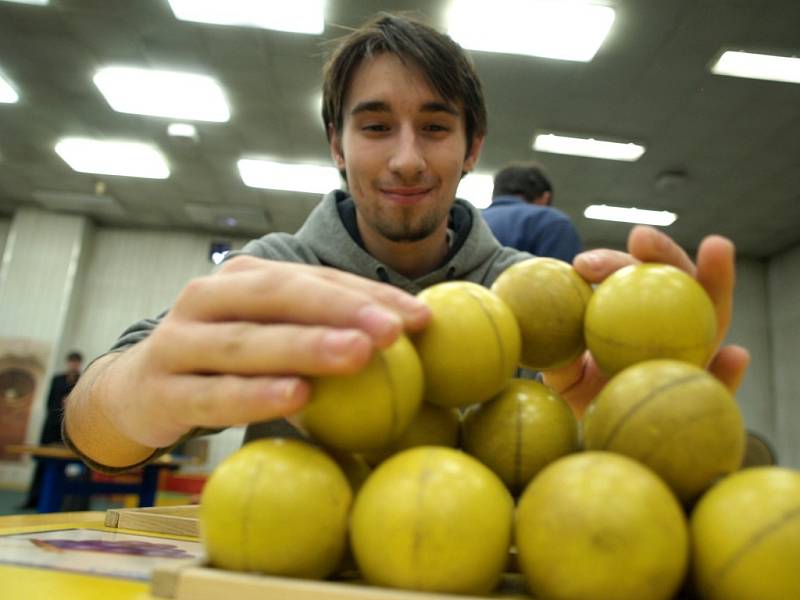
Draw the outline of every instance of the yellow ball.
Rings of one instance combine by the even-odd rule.
[[[686,521],[680,506],[668,488],[652,471],[623,456],[604,452],[584,452],[559,459],[544,469],[529,485],[519,502],[516,523],[516,541],[520,567],[534,596],[554,600],[665,600],[673,597],[684,577],[688,559],[688,535]]]
[[[505,303],[489,290],[475,283],[460,281],[437,284],[425,290],[418,295],[432,310],[432,318],[428,326],[413,338],[423,365],[425,384],[425,400],[433,404],[448,407],[466,406],[482,402],[499,392],[512,376],[518,363],[520,348],[520,334],[515,318]]]
[[[552,369],[568,364],[576,359],[586,348],[584,340],[584,315],[592,290],[586,281],[568,263],[552,258],[532,258],[511,266],[500,275],[492,286],[492,290],[507,303],[517,319],[522,337],[521,363],[527,367],[540,370]]]
[[[691,517],[693,568],[697,589],[705,600],[786,600],[800,598],[800,472],[780,467],[760,467],[747,469],[721,480],[698,503]]]
[[[213,473],[204,488],[200,506],[199,519],[203,541],[211,563],[222,569],[257,572],[288,577],[323,578],[329,575],[340,562],[345,548],[348,514],[352,499],[350,486],[338,466],[320,450],[301,441],[274,438],[251,442],[226,459]]]
[[[612,375],[633,364],[651,359],[666,358],[685,361],[702,367],[706,366],[713,352],[717,331],[717,324],[714,306],[705,291],[695,279],[675,267],[661,264],[643,264],[628,266],[614,273],[597,287],[588,305],[585,320],[585,335],[587,345],[598,364],[607,375]]]
[[[628,368],[613,377],[591,404],[584,418],[584,447],[590,450],[606,450],[624,454],[645,464],[662,477],[682,501],[689,502],[705,490],[720,476],[738,469],[742,460],[745,444],[745,433],[743,420],[735,400],[721,382],[703,369],[684,362],[669,360],[655,360],[641,363]]]
[[[513,500],[501,481],[486,467],[464,453],[444,447],[418,447],[394,455],[375,470],[357,496],[351,518],[351,543],[356,560],[366,580],[376,585],[418,590],[470,594],[486,594],[497,585],[507,559],[513,516]]]
[[[419,357],[407,337],[402,335],[392,345],[385,349],[376,351],[367,367],[356,374],[320,377],[312,381],[312,395],[309,403],[301,414],[301,422],[312,437],[327,446],[341,450],[354,451],[384,447],[400,436],[412,419],[419,407],[423,391],[423,375]]]
[[[462,445],[465,451],[477,458],[501,478],[514,495],[520,493],[539,471],[554,460],[579,449],[577,422],[571,410],[555,392],[537,381],[522,379],[513,379],[503,392],[489,401],[469,411],[464,417]]]
[[[460,415],[457,409],[442,407],[423,402],[413,419],[401,436],[386,448],[362,453],[368,464],[375,466],[390,456],[406,449],[419,446],[435,446],[458,447],[460,424]]]

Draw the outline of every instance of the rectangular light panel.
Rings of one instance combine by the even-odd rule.
[[[614,160],[627,161],[637,161],[644,153],[646,147],[628,142],[616,142],[551,134],[537,134],[534,139],[533,150],[544,152]]]
[[[5,79],[1,74],[0,77],[0,103],[15,103],[20,99],[16,91],[9,81]]]
[[[725,51],[711,68],[712,73],[722,75],[794,83],[800,83],[800,58],[751,53],[739,51]]]
[[[166,179],[171,174],[164,155],[153,145],[139,142],[94,140],[85,138],[64,138],[55,145],[55,152],[76,172],[158,179]]]
[[[175,17],[180,20],[221,25],[251,27],[309,34],[321,34],[324,30],[324,20],[325,0],[292,0],[288,2],[280,2],[264,0],[168,0]]]
[[[341,178],[336,168],[314,165],[281,163],[258,159],[240,159],[237,164],[242,180],[248,187],[311,193],[326,193],[341,187]]]
[[[584,212],[584,216],[588,218],[593,219],[650,225],[661,226],[668,226],[675,222],[677,218],[677,214],[666,211],[657,211],[633,208],[628,208],[604,205],[589,205]]]
[[[45,6],[49,4],[49,0],[6,0],[4,1],[25,4],[34,5]]]
[[[94,76],[93,81],[113,109],[119,112],[186,120],[225,122],[230,119],[230,111],[222,87],[212,78],[205,75],[184,72],[128,67],[113,66],[100,69]]]
[[[493,188],[493,176],[489,174],[471,173],[461,179],[455,197],[465,199],[476,207],[480,209],[488,207],[491,203]]]
[[[615,19],[615,12],[611,7],[565,0],[493,0],[489,2],[480,2],[473,0],[452,0],[447,19],[448,34],[463,47],[474,50],[526,55],[555,59],[586,62],[591,61],[606,37]]]

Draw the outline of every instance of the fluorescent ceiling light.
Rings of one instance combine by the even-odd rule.
[[[20,99],[16,91],[9,81],[4,78],[0,74],[0,103],[15,103]]]
[[[237,164],[243,182],[250,187],[312,193],[326,193],[341,186],[341,180],[338,170],[332,167],[304,164],[289,164],[257,159],[240,159]]]
[[[488,174],[470,173],[461,179],[456,192],[456,197],[465,199],[478,208],[486,208],[491,204],[493,188],[493,176]]]
[[[533,149],[537,151],[614,160],[629,161],[636,161],[645,153],[645,147],[638,144],[597,140],[593,138],[586,138],[572,137],[553,134],[537,134],[534,140]]]
[[[309,34],[321,34],[324,30],[324,18],[325,0],[295,0],[278,3],[274,1],[254,0],[168,0],[175,17],[180,20],[222,25],[251,27]]]
[[[49,4],[49,0],[6,0],[4,1],[24,4],[45,6]]]
[[[94,82],[114,110],[119,112],[180,119],[203,121],[224,122],[229,120],[230,112],[223,90],[212,77],[192,73],[128,67],[107,67],[99,70],[94,77]]]
[[[726,51],[711,68],[713,74],[795,83],[800,83],[800,58],[759,54],[737,51]]]
[[[677,218],[677,214],[666,211],[658,211],[602,205],[591,205],[586,208],[583,215],[588,218],[594,219],[661,226],[670,226]]]
[[[463,47],[474,50],[527,55],[548,58],[586,62],[592,59],[607,35],[615,18],[615,11],[610,7],[570,1],[493,0],[489,2],[477,2],[473,0],[452,0],[447,19],[448,34]]]
[[[59,155],[73,170],[84,173],[90,173],[159,179],[164,179],[170,176],[169,167],[162,153],[153,145],[137,142],[115,141],[104,141],[82,138],[65,138],[56,143],[55,150]]]
[[[167,132],[170,137],[188,138],[193,140],[197,140],[198,136],[196,127],[194,125],[186,123],[172,123],[168,125]]]

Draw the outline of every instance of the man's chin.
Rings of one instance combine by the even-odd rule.
[[[430,227],[403,228],[401,231],[396,228],[380,228],[381,235],[388,240],[395,243],[413,243],[428,239],[436,230],[436,226]]]

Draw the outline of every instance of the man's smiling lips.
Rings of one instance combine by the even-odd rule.
[[[408,205],[417,203],[425,199],[432,188],[428,187],[395,187],[391,188],[381,188],[382,194],[392,201],[399,204]]]

